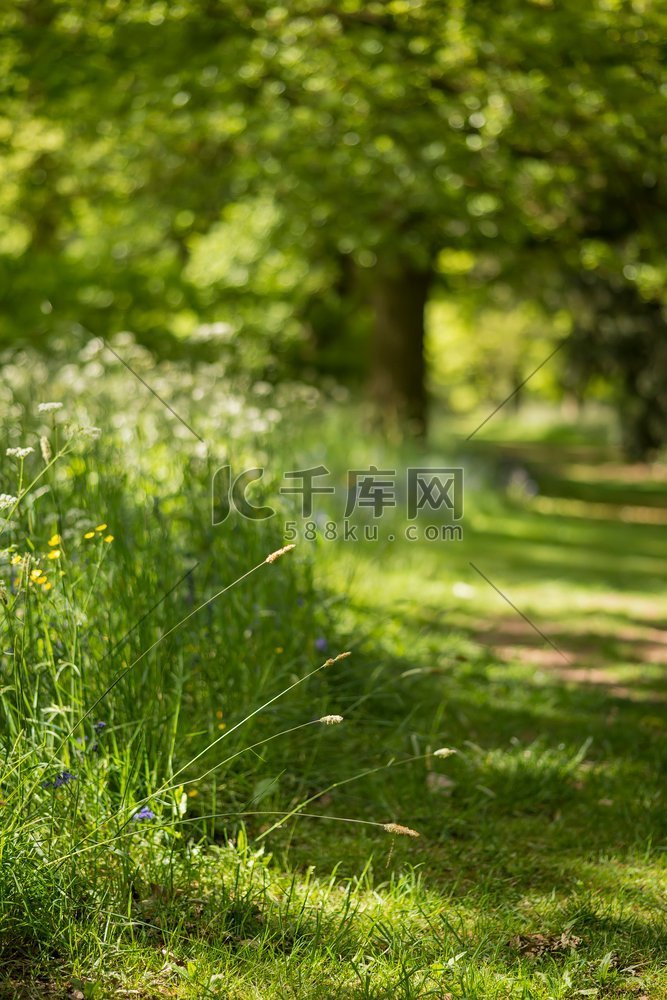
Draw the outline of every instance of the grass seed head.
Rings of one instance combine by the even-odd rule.
[[[327,659],[324,664],[325,668],[333,665],[337,662],[350,656],[352,652],[346,651],[337,655],[336,657]]]
[[[420,834],[416,831],[403,825],[394,823],[383,824],[383,829],[387,832],[392,834],[414,838],[419,838]]]
[[[277,550],[268,555],[265,560],[265,563],[269,564],[273,563],[282,556],[289,552],[295,548],[295,544],[289,544]]]
[[[334,725],[342,723],[344,717],[340,715],[326,715],[317,720],[321,723],[325,725]]]
[[[433,752],[434,757],[442,758],[446,758],[458,752],[455,749],[443,747]]]

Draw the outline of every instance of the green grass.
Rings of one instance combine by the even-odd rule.
[[[19,505],[3,535],[5,595],[0,690],[0,997],[64,995],[200,998],[545,998],[667,996],[665,764],[665,563],[667,540],[635,511],[620,521],[613,504],[655,509],[666,501],[652,479],[620,495],[592,489],[616,455],[596,436],[597,452],[582,459],[582,436],[558,433],[541,453],[514,428],[511,461],[525,464],[541,488],[536,498],[506,491],[497,472],[507,460],[505,425],[496,417],[483,441],[466,444],[442,425],[426,454],[372,438],[351,406],[340,413],[300,386],[264,398],[243,385],[221,390],[220,372],[153,370],[139,353],[131,361],[210,444],[208,456],[189,432],[101,354],[55,376],[35,365],[6,370],[4,447],[36,444],[45,433],[55,454],[64,443],[64,414],[101,427],[99,442],[77,437]],[[435,543],[400,539],[404,514],[390,510],[381,524],[398,542],[305,541],[204,607],[206,601],[281,546],[286,507],[277,520],[210,525],[211,471],[227,460],[236,468],[267,464],[263,493],[273,504],[281,471],[325,463],[339,477],[348,468],[464,463],[467,482],[463,541]],[[552,487],[555,468],[559,483],[590,482],[593,506],[560,510]],[[0,492],[18,494],[17,467],[4,461]],[[475,569],[471,562],[556,645],[554,650]],[[36,399],[64,399],[56,415],[36,414]],[[347,648],[353,655],[302,680],[326,658]],[[420,838],[392,835],[381,826],[395,822],[419,831]],[[26,583],[37,558],[52,587]],[[42,787],[65,769],[76,777],[58,787]],[[342,725],[324,726],[315,720],[336,712],[346,717]],[[31,474],[45,467],[37,451],[24,461]],[[91,389],[89,365],[105,365]],[[279,407],[286,416],[277,430],[270,411]],[[156,819],[131,819],[146,804]],[[445,759],[432,754],[443,745],[457,751]]]

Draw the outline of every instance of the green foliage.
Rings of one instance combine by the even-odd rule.
[[[327,8],[312,0],[281,6],[258,0],[239,6],[187,0],[172,5],[143,0],[86,5],[79,0],[11,0],[2,7],[3,87],[0,271],[4,341],[133,328],[141,340],[167,354],[204,324],[229,324],[234,350],[251,343],[248,365],[287,342],[299,343],[313,318],[325,328],[341,314],[335,303],[318,312],[307,303],[336,288],[342,256],[367,275],[396,261],[434,271],[454,295],[467,286],[479,298],[503,284],[558,311],[572,275],[607,272],[621,285],[635,285],[643,301],[660,303],[664,284],[664,214],[656,211],[663,196],[665,156],[662,148],[664,11],[659,3],[539,2],[428,4],[414,0],[350,1]]]
[[[231,830],[266,774],[295,791],[303,781],[318,739],[306,738],[301,751],[269,760],[275,731],[315,720],[329,708],[329,686],[313,678],[300,704],[293,702],[277,728],[275,709],[233,727],[323,659],[313,644],[323,621],[315,606],[309,567],[282,560],[257,572],[251,596],[230,593],[208,605],[207,600],[264,560],[282,541],[274,526],[250,521],[215,527],[211,523],[211,477],[216,466],[203,455],[196,439],[157,403],[145,414],[146,397],[126,392],[129,372],[93,343],[79,363],[52,375],[36,357],[28,370],[20,356],[7,366],[1,401],[12,418],[4,427],[1,480],[1,587],[0,782],[3,823],[0,852],[2,958],[29,954],[38,941],[48,952],[65,947],[69,932],[63,913],[78,912],[78,859],[89,856],[89,871],[102,864],[108,881],[87,881],[81,920],[96,919],[102,906],[123,907],[132,873],[131,844],[142,839],[142,824],[133,817],[149,803],[161,830],[145,836],[164,847],[183,839],[174,826],[191,807],[200,833],[208,826],[196,816],[224,812]],[[269,403],[264,399],[265,422],[258,408],[240,406],[231,388],[202,414],[201,431],[217,439],[234,413],[235,434],[218,460],[251,462],[258,435],[273,426]],[[155,384],[171,383],[173,402],[180,407],[193,389],[184,372],[174,378],[166,368]],[[34,377],[65,401],[37,408]],[[104,379],[97,395],[78,403],[73,394],[92,377]],[[126,343],[126,356],[138,372],[152,359]],[[92,412],[104,430],[85,428]],[[190,798],[194,777],[209,775]],[[220,389],[220,369],[209,373]],[[241,752],[251,742],[258,746],[250,755]],[[137,462],[143,448],[150,460]],[[224,807],[216,801],[224,787]],[[27,875],[16,879],[16,865]]]
[[[429,463],[433,457],[371,437],[351,407],[329,414],[321,395],[301,385],[229,384],[220,365],[202,367],[194,377],[186,367],[160,363],[125,337],[113,345],[210,444],[211,464],[195,437],[96,342],[65,366],[25,354],[6,364],[0,400],[7,415],[1,447],[35,449],[3,460],[0,493],[22,494],[16,511],[3,503],[0,622],[0,996],[79,991],[88,1000],[125,992],[180,998],[386,997],[547,998],[664,991],[664,782],[664,720],[657,709],[665,684],[656,620],[664,615],[664,541],[651,524],[581,517],[604,474],[611,475],[606,505],[626,508],[632,492],[603,438],[589,466],[580,457],[594,436],[585,424],[561,449],[527,426],[534,443],[496,445],[501,455],[467,454],[474,490],[461,543],[387,545],[307,544],[256,573],[166,636],[168,630],[281,542],[271,523],[209,525],[210,475],[215,463],[267,464],[272,504],[282,461],[324,458],[336,468],[367,461],[371,445],[383,467]],[[485,582],[470,573],[473,558],[535,622],[586,666],[603,654],[606,684],[572,683],[563,664]],[[355,655],[314,676],[232,733],[232,726],[321,661],[314,640],[340,635]],[[540,489],[536,496],[516,496],[485,484],[500,457],[526,462]],[[416,827],[421,838],[395,837],[377,826],[394,820]],[[436,441],[438,460],[455,458],[449,426]],[[347,716],[339,728],[311,725],[319,715],[340,710]],[[658,507],[665,486],[652,477],[641,493]],[[57,461],[47,469],[38,445],[46,438]],[[291,810],[295,820],[281,831],[266,829]],[[37,410],[44,398],[63,400],[63,409]],[[103,700],[73,734],[69,731],[102,694]],[[444,744],[458,751],[444,759],[430,752]],[[145,803],[156,819],[131,820]],[[92,420],[102,435],[80,430]],[[530,955],[537,934],[545,950]]]
[[[90,889],[70,864],[58,867],[45,864],[43,852],[28,832],[22,832],[18,836],[0,836],[0,960],[3,965],[9,960],[35,960],[41,953],[47,956],[68,946],[72,930],[73,916],[79,910],[79,919],[84,918],[86,897]]]

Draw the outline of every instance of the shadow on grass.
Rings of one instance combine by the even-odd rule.
[[[377,627],[359,646],[360,666],[334,683],[348,727],[342,767],[404,757],[443,745],[458,749],[451,759],[418,761],[333,792],[322,813],[404,822],[420,831],[423,839],[389,850],[374,833],[348,835],[344,829],[317,841],[321,868],[345,855],[342,870],[352,872],[373,849],[381,872],[407,863],[420,866],[432,884],[472,906],[514,910],[524,897],[560,900],[575,929],[594,924],[597,939],[608,939],[624,956],[665,945],[664,914],[657,889],[661,851],[667,838],[664,792],[666,761],[667,638],[661,630],[667,615],[663,592],[667,538],[650,525],[542,513],[496,499],[472,510],[462,543],[404,545],[376,551],[360,550],[362,593],[346,603],[351,640],[374,617]],[[471,560],[566,653],[565,660],[471,570]],[[297,861],[309,857],[308,837],[297,827],[290,840]],[[464,602],[454,595],[462,584],[472,592]]]

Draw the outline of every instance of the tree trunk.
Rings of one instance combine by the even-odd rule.
[[[374,312],[371,360],[370,392],[384,426],[402,425],[418,436],[425,435],[427,427],[427,401],[425,381],[424,338],[424,312],[431,280],[431,274],[397,262],[388,267],[380,262],[372,275],[371,302]]]

